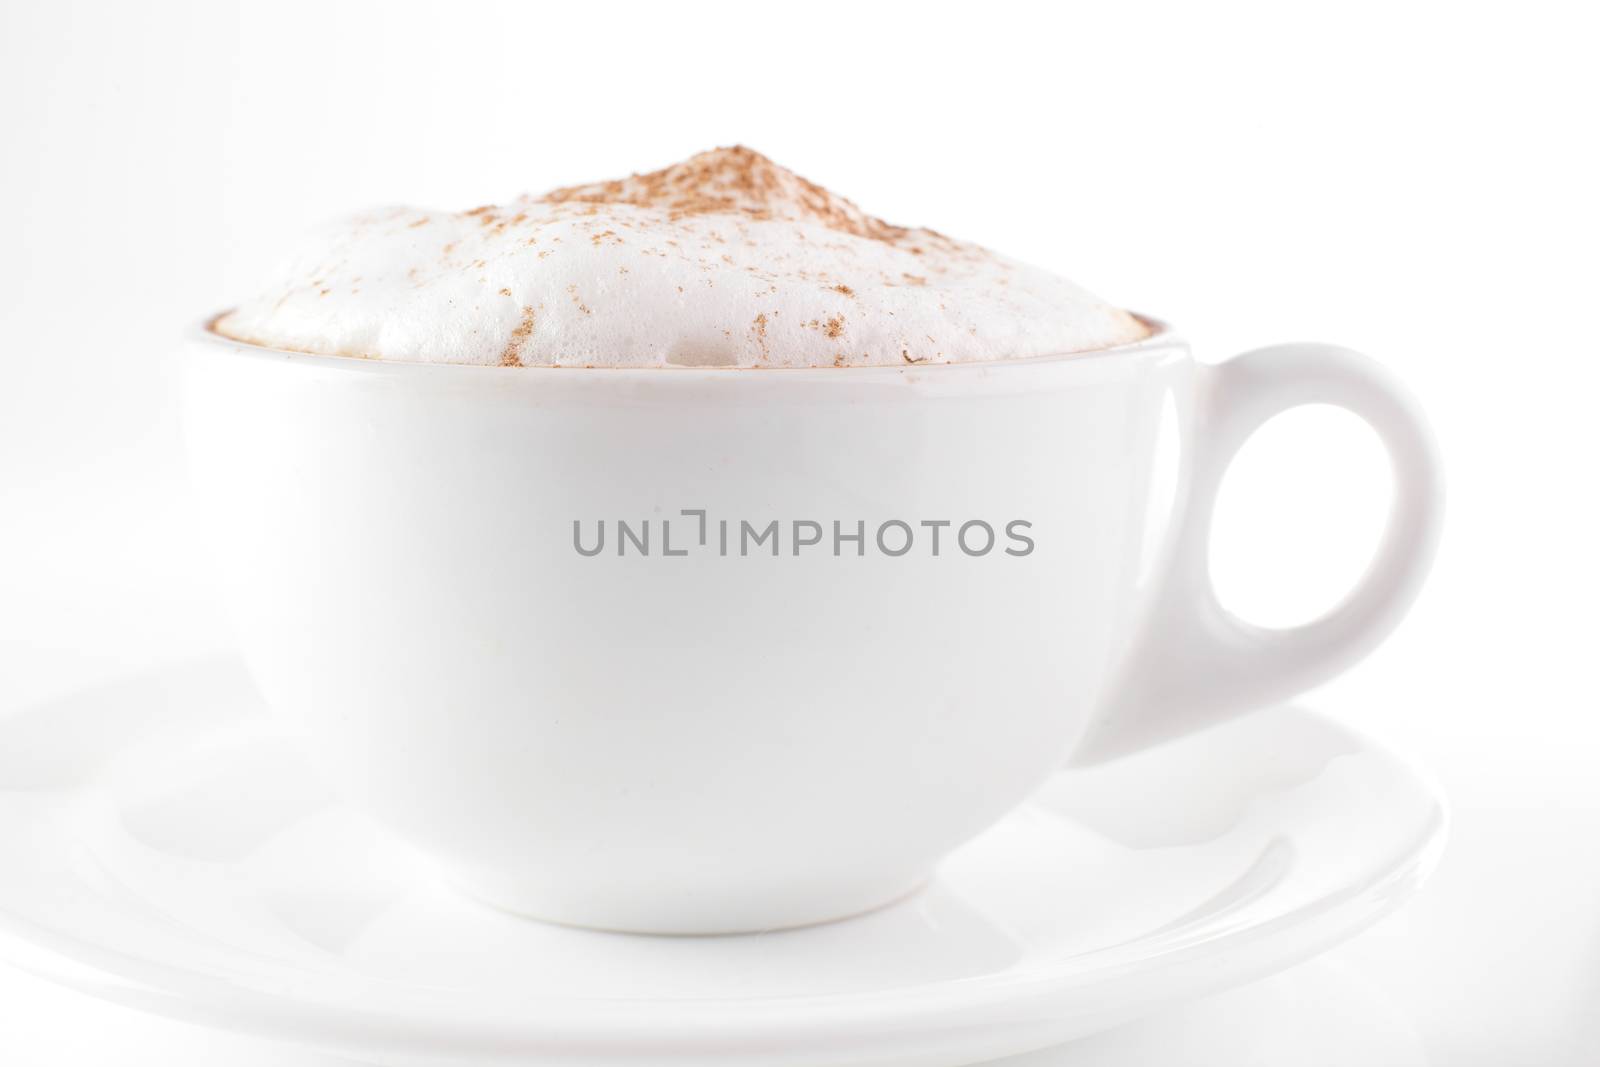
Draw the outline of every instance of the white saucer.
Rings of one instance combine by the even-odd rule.
[[[843,923],[783,933],[717,938],[638,937],[556,927],[501,914],[440,886],[422,859],[334,801],[266,720],[240,668],[215,662],[181,668],[0,719],[0,954],[48,977],[137,1008],[384,1064],[570,1063],[959,1064],[1033,1050],[1099,1030],[1177,1000],[1225,988],[1293,964],[1360,930],[1416,890],[1441,846],[1445,819],[1440,797],[1416,771],[1355,733],[1308,712],[1286,709],[1254,716],[1107,767],[1059,774],[1028,806],[952,857],[930,887],[894,907]]]

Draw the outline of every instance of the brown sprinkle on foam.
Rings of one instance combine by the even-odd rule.
[[[616,180],[556,189],[538,198],[549,203],[622,204],[665,210],[673,219],[712,214],[738,214],[757,219],[793,217],[794,205],[798,205],[798,219],[860,237],[895,243],[912,231],[869,216],[849,201],[797,175],[747,147],[739,145],[701,153],[688,160],[657,171]],[[710,239],[722,243],[725,239],[713,231]]]
[[[766,313],[762,312],[755,317],[752,323],[752,330],[755,335],[763,361],[769,358],[767,335],[768,320]]]
[[[500,359],[500,366],[522,366],[520,355],[521,349],[533,332],[535,321],[535,309],[531,306],[525,305],[522,309],[522,316],[520,322],[513,330]]]

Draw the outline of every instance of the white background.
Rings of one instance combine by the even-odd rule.
[[[1413,616],[1373,659],[1310,699],[1415,755],[1434,770],[1456,804],[1454,840],[1434,883],[1404,912],[1309,969],[1039,1063],[1327,1063],[1580,1064],[1600,1056],[1600,725],[1597,685],[1600,419],[1600,237],[1596,33],[1583,4],[1257,4],[937,5],[440,4],[85,5],[2,2],[0,37],[0,714],[87,684],[225,647],[228,636],[195,563],[173,418],[174,336],[244,292],[298,228],[379,201],[463,208],[561,184],[655,168],[712,145],[743,141],[895,222],[930,225],[1059,270],[1112,300],[1176,322],[1206,360],[1275,340],[1326,339],[1368,350],[1408,380],[1433,415],[1449,465],[1451,508],[1436,574]],[[1216,564],[1231,603],[1265,621],[1292,621],[1326,605],[1359,569],[1381,519],[1383,459],[1354,420],[1311,410],[1270,426],[1231,481]],[[0,969],[0,1061],[33,1064],[311,1063],[301,1054],[239,1046],[69,994]]]

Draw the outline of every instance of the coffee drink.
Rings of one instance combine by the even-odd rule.
[[[610,929],[681,934],[769,930],[844,917],[900,899],[931,877],[940,858],[996,822],[1068,761],[1102,761],[1295,694],[1339,672],[1381,641],[1415,596],[1439,530],[1439,472],[1426,425],[1405,391],[1369,359],[1326,345],[1286,345],[1206,366],[1179,340],[1053,276],[931,232],[892,227],[744,149],[726,149],[659,172],[454,215],[394,209],[343,225],[293,265],[279,285],[192,336],[184,420],[193,476],[241,649],[265,697],[344,798],[435,857],[444,876],[473,896],[530,916]],[[1212,506],[1231,457],[1275,413],[1309,402],[1343,405],[1374,426],[1394,461],[1393,516],[1370,571],[1328,616],[1300,628],[1272,631],[1240,622],[1215,599],[1208,566]]]
[[[653,173],[565,189],[460,213],[399,208],[364,214],[322,235],[269,290],[220,319],[216,328],[226,336],[276,348],[393,360],[521,366],[679,366],[802,367],[963,363],[1090,351],[1138,340],[1149,331],[1144,323],[1057,276],[926,229],[889,225],[745,147],[712,150]]]

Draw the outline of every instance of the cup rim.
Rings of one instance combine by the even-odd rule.
[[[605,366],[535,365],[508,367],[469,363],[387,359],[356,355],[312,353],[236,339],[217,331],[216,324],[234,309],[227,308],[189,326],[185,340],[246,357],[368,374],[429,374],[543,377],[553,374],[568,380],[578,378],[647,378],[662,381],[726,381],[818,379],[859,381],[915,378],[920,381],[1022,369],[1105,363],[1116,359],[1167,353],[1186,344],[1165,320],[1130,311],[1150,332],[1139,340],[1092,350],[990,360],[894,365],[860,365],[840,367],[646,366],[612,365]]]

